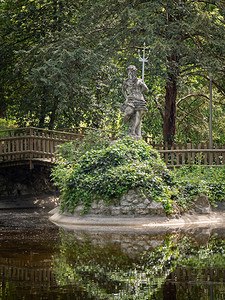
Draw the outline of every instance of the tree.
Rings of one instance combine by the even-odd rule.
[[[149,98],[156,104],[149,103],[150,111],[146,118],[144,128],[147,133],[152,133],[149,127],[155,119],[153,136],[162,129],[164,140],[170,143],[174,141],[177,131],[177,117],[181,128],[187,119],[183,114],[188,114],[188,120],[196,121],[190,117],[200,104],[207,100],[205,90],[208,85],[204,66],[214,66],[214,85],[217,89],[219,98],[224,92],[224,68],[223,64],[224,54],[224,0],[202,1],[181,0],[145,1],[141,0],[131,1],[88,1],[52,0],[47,2],[43,0],[23,1],[18,2],[7,0],[0,3],[2,28],[1,29],[2,41],[0,48],[4,61],[1,79],[2,108],[7,114],[17,118],[18,123],[22,125],[30,124],[50,128],[60,128],[81,125],[115,129],[119,120],[119,104],[124,101],[121,91],[121,84],[126,75],[125,68],[130,64],[138,64],[137,49],[142,47],[144,40],[152,52],[146,70],[145,80],[151,91]],[[155,104],[159,110],[156,116]],[[199,115],[202,119],[202,109]]]
[[[4,82],[1,87],[6,87],[7,91],[12,91],[8,98],[9,115],[15,118],[20,125],[31,125],[52,128],[62,128],[82,125],[98,127],[105,125],[114,113],[113,109],[116,105],[116,92],[114,96],[112,90],[117,81],[112,71],[113,65],[105,66],[102,53],[96,50],[97,43],[94,43],[86,33],[81,12],[85,14],[81,9],[83,1],[72,2],[67,0],[43,1],[23,1],[16,4],[9,0],[2,7],[3,14],[7,14],[8,27],[2,27],[3,36],[8,31],[11,37],[4,45],[5,52],[12,48],[13,58],[9,62],[10,70],[9,79],[10,83],[8,88]],[[106,101],[106,97],[111,93],[110,101]],[[6,104],[6,96],[2,99]]]
[[[147,68],[146,80],[152,88],[152,91],[159,89],[156,85],[161,80],[161,91],[165,100],[164,108],[159,105],[161,115],[163,118],[163,136],[165,141],[172,143],[176,133],[177,105],[177,101],[181,102],[187,91],[184,87],[191,76],[196,76],[196,72],[204,74],[203,68],[209,65],[222,72],[223,67],[224,51],[224,11],[223,7],[224,1],[190,1],[186,0],[150,1],[140,1],[121,1],[119,4],[114,1],[107,3],[99,1],[89,9],[89,13],[94,17],[88,17],[92,30],[90,30],[88,22],[86,23],[87,27],[87,32],[92,33],[92,38],[101,42],[104,47],[117,63],[120,67],[133,62],[138,62],[133,57],[136,50],[145,40],[151,49],[151,69]],[[196,94],[200,95],[199,90]],[[147,80],[148,76],[151,81]],[[158,77],[162,77],[159,81]]]

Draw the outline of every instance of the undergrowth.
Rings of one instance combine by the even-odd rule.
[[[213,207],[216,205],[215,201],[221,201],[225,200],[225,166],[217,167],[210,167],[195,165],[191,166],[185,166],[178,169],[174,169],[172,172],[177,189],[177,201],[184,209],[188,209],[193,203],[197,196],[205,195],[209,197],[209,201]]]

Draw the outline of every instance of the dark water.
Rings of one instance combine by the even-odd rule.
[[[191,229],[184,232],[178,229],[161,232],[154,231],[142,232],[133,232],[133,230],[121,231],[111,228],[103,231],[102,228],[94,228],[90,232],[83,229],[72,231],[60,229],[48,221],[47,210],[6,210],[0,212],[0,299],[121,299],[191,299],[202,300],[213,299],[218,300],[225,299],[225,228],[207,228]]]

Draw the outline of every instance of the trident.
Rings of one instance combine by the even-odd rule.
[[[148,57],[145,57],[145,43],[144,41],[143,53],[143,57],[141,57],[140,52],[140,51],[138,48],[139,61],[142,62],[142,80],[144,83],[144,65],[146,61],[147,63],[149,55]],[[149,53],[150,55],[150,51],[149,49]]]

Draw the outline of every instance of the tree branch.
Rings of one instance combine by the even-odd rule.
[[[189,75],[193,75],[202,77],[208,80],[209,82],[209,77],[201,73],[197,72],[190,72],[185,74],[186,76]],[[213,85],[217,88],[219,92],[221,92],[224,96],[225,94],[225,87],[224,89],[221,85],[217,84],[217,82],[213,80],[212,81]]]
[[[155,98],[154,97],[154,101],[156,105],[156,106],[160,113],[163,120],[164,120],[164,114],[162,108],[161,109],[160,105],[158,101],[159,97],[164,96],[161,94],[157,94]]]
[[[194,111],[196,111],[202,104],[201,102],[198,106],[191,110],[192,111],[186,112],[185,110],[181,109],[180,110],[185,116],[180,120],[181,119],[177,118],[178,119],[181,124],[185,118],[186,119],[189,115],[193,116],[198,119],[202,121],[202,118],[201,118],[195,114],[196,115],[193,115]]]
[[[194,97],[192,96],[197,97],[204,97],[208,99],[209,99],[209,97],[203,94],[195,94],[191,93],[193,94],[189,94],[184,97],[179,99],[176,104],[178,106],[180,103],[181,102],[184,100],[185,100],[190,97]]]

